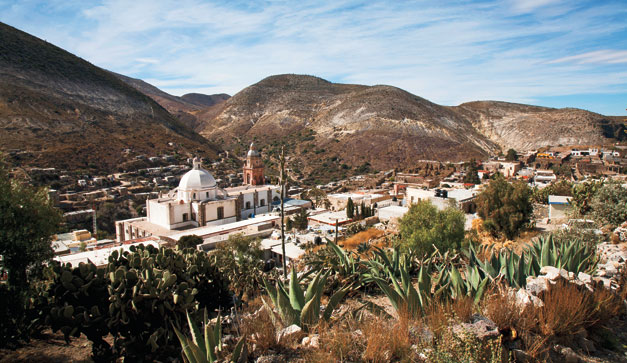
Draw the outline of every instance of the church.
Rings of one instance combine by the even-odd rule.
[[[242,176],[244,181],[242,186],[223,189],[219,187],[211,173],[203,168],[199,159],[194,157],[192,169],[182,176],[177,187],[164,196],[146,201],[147,217],[130,219],[116,222],[116,238],[118,242],[151,236],[165,237],[176,234],[184,230],[193,234],[193,229],[209,226],[218,226],[236,222],[253,217],[258,214],[272,212],[272,204],[280,201],[280,186],[265,185],[264,165],[260,154],[252,143],[246,158]]]

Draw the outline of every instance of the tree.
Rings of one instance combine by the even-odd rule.
[[[597,193],[603,186],[605,182],[599,181],[592,181],[579,184],[575,184],[572,189],[572,196],[571,203],[574,207],[575,211],[575,215],[579,216],[583,216],[587,214],[591,211],[591,204],[593,199]]]
[[[421,201],[412,205],[409,210],[400,220],[400,225],[401,247],[406,250],[422,255],[433,253],[435,247],[442,251],[459,248],[464,237],[464,226],[465,220],[464,213],[460,210],[453,207],[449,207],[440,212],[430,201]]]
[[[506,160],[509,161],[516,161],[518,158],[517,152],[515,149],[511,148],[507,151],[506,156]]]
[[[316,187],[312,187],[306,194],[307,199],[311,199],[313,203],[316,208],[324,207],[323,206],[325,205],[325,201],[328,202],[327,196],[326,192]]]
[[[23,287],[28,285],[30,272],[38,271],[43,264],[52,258],[53,252],[51,245],[52,237],[56,232],[62,218],[60,212],[54,207],[46,189],[41,188],[37,189],[10,179],[8,172],[4,165],[0,164],[0,253],[3,257],[2,263],[9,273],[8,280],[9,285]]]
[[[301,208],[298,213],[294,216],[294,219],[293,224],[296,229],[301,230],[306,230],[308,226],[308,212],[303,208]]]
[[[473,158],[466,166],[466,173],[464,176],[463,181],[464,183],[479,184],[481,183],[478,173],[478,168],[475,160]]]
[[[627,221],[627,188],[625,188],[619,183],[615,181],[611,181],[606,183],[597,191],[592,200],[591,205],[591,213],[594,219],[603,224],[608,225],[614,228]]]
[[[499,176],[492,180],[481,194],[477,197],[477,213],[484,221],[484,225],[487,230],[497,237],[503,236],[509,239],[516,237],[522,229],[530,220],[533,210],[531,199],[532,191],[524,182],[516,181],[511,184],[503,177]]]
[[[353,219],[355,215],[354,212],[354,203],[352,199],[349,196],[346,207],[346,212],[347,218],[352,219]]]
[[[568,196],[572,196],[573,183],[565,180],[560,180],[562,181],[555,182],[541,189],[534,187],[532,195],[534,202],[544,204],[548,204],[548,196],[551,195]]]
[[[115,222],[121,220],[132,218],[132,215],[127,205],[115,204],[116,203],[107,202],[100,206],[97,210],[97,217],[98,229],[101,231],[105,231],[109,234],[115,235],[116,231],[115,226]]]
[[[292,219],[288,217],[285,225],[285,229],[288,231],[291,231],[293,227],[293,223],[294,223]]]
[[[180,249],[187,248],[194,248],[198,245],[202,244],[204,240],[200,237],[196,235],[188,235],[182,237],[178,240],[177,245]]]

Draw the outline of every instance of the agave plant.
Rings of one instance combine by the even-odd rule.
[[[595,246],[591,244],[578,240],[560,243],[555,243],[552,233],[547,237],[539,237],[534,242],[524,253],[537,257],[539,262],[540,267],[547,266],[552,266],[563,269],[576,274],[583,272],[590,274],[595,270],[598,263]]]
[[[535,276],[539,274],[540,268],[537,258],[533,254],[529,255],[524,254],[520,255],[506,249],[496,252],[492,250],[489,258],[482,260],[478,258],[474,249],[471,245],[468,252],[469,264],[469,269],[471,269],[482,278],[488,277],[492,280],[503,279],[511,286],[516,287],[525,287],[527,276]]]
[[[329,320],[332,313],[346,294],[352,289],[352,284],[338,291],[330,297],[329,301],[321,316],[320,311],[321,298],[326,281],[328,276],[328,272],[319,271],[309,283],[305,292],[301,286],[300,281],[296,273],[295,269],[292,269],[288,290],[280,280],[274,286],[264,279],[264,285],[284,325],[290,325],[295,324],[305,329],[317,323],[320,319]],[[266,301],[263,300],[264,304],[269,307]]]
[[[186,314],[189,327],[191,334],[191,338],[186,336],[174,326],[174,330],[181,344],[185,359],[190,363],[210,363],[215,362],[218,358],[218,353],[223,350],[222,341],[221,318],[219,313],[215,326],[211,327],[207,315],[207,311],[205,308],[202,328],[202,332],[194,322],[189,313]],[[246,352],[245,337],[241,337],[236,345],[231,357],[231,362],[239,362],[242,357],[245,361]]]
[[[431,277],[425,271],[425,267],[420,268],[418,276],[418,290],[413,285],[408,270],[405,265],[404,268],[399,268],[400,280],[392,273],[392,270],[388,270],[388,277],[392,282],[392,286],[389,285],[387,280],[377,276],[371,276],[372,280],[376,283],[388,298],[395,310],[399,313],[405,311],[413,317],[417,317],[420,314],[424,313],[424,309],[429,303],[431,296]]]

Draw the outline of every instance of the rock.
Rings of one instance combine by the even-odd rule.
[[[539,277],[528,276],[526,280],[526,290],[532,294],[536,296],[548,289],[548,284],[547,286],[548,281],[545,276],[537,276]]]
[[[303,333],[302,328],[294,324],[293,324],[279,331],[276,335],[276,339],[278,343],[283,343],[289,340],[297,340]]]
[[[286,362],[284,358],[276,354],[270,354],[272,355],[267,355],[261,356],[257,358],[256,363],[281,363]]]
[[[579,272],[577,276],[577,279],[587,284],[593,283],[592,282],[591,277],[589,274],[583,272]]]
[[[545,266],[540,269],[540,274],[545,276],[548,280],[554,281],[561,277],[566,280],[570,279],[569,278],[569,275],[567,271],[563,269],[559,269],[555,267],[551,266]]]
[[[301,343],[304,347],[311,348],[319,348],[319,338],[318,334],[313,334],[315,335],[304,337]]]
[[[566,347],[559,345],[555,345],[554,350],[560,354],[563,358],[563,362],[566,363],[579,363],[581,360],[577,354],[570,347]]]
[[[579,344],[584,351],[588,353],[593,353],[597,351],[597,350],[593,342],[590,340],[586,338],[582,338],[580,339],[579,340]]]
[[[462,336],[465,334],[469,334],[474,336],[481,340],[495,338],[501,335],[499,334],[498,328],[494,322],[487,318],[477,314],[471,315],[471,323],[464,323],[455,325],[452,329],[455,335]]]
[[[528,291],[522,288],[521,288],[517,291],[516,295],[516,299],[517,303],[523,307],[527,306],[532,305],[536,307],[543,307],[544,305],[543,301],[539,298],[538,297],[533,295]]]
[[[518,349],[514,349],[511,351],[515,362],[525,363],[528,362],[532,362],[533,358],[528,354],[522,350]]]

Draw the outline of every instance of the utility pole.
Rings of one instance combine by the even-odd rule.
[[[280,178],[281,210],[281,242],[283,258],[282,259],[282,264],[284,276],[287,280],[288,272],[287,274],[286,257],[285,241],[284,222],[284,209],[285,187],[285,176],[285,162],[284,147],[282,147],[280,159]]]
[[[336,219],[335,222],[335,242],[334,242],[337,246],[338,240],[338,219]]]

